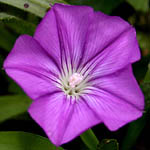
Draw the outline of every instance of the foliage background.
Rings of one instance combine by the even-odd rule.
[[[85,133],[71,142],[62,146],[60,149],[77,150],[77,149],[86,150],[90,149],[90,146],[96,145],[91,149],[102,150],[117,150],[119,145],[119,149],[124,150],[149,150],[150,148],[149,138],[150,132],[150,7],[150,0],[67,0],[66,2],[59,0],[0,0],[0,71],[0,150],[36,150],[40,149],[47,150],[57,149],[48,140],[45,134],[42,130],[30,117],[27,112],[27,109],[31,102],[31,101],[17,85],[5,73],[2,67],[4,60],[12,48],[17,37],[21,34],[26,34],[33,35],[35,29],[37,25],[46,12],[52,4],[59,2],[80,5],[87,5],[92,6],[95,10],[99,10],[110,15],[114,15],[119,16],[131,23],[136,28],[137,36],[141,50],[142,58],[140,61],[133,65],[134,73],[145,95],[145,111],[143,117],[127,125],[115,132],[111,132],[102,124],[93,127],[93,130],[96,136],[92,136],[93,132],[89,131]],[[98,139],[99,143],[94,141]]]

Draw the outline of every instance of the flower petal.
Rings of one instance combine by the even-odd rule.
[[[93,88],[91,88],[91,93],[88,94],[84,96],[84,98],[87,102],[89,106],[92,109],[99,115],[106,126],[111,130],[116,130],[129,122],[134,120],[142,116],[143,111],[144,107],[144,98],[142,93],[136,81],[133,76],[131,66],[129,66],[111,75],[107,76],[97,79],[93,85]]]
[[[19,37],[14,46],[12,50],[6,59],[4,63],[4,68],[10,77],[12,77],[24,90],[32,99],[35,99],[40,96],[43,95],[47,94],[48,92],[52,92],[58,90],[55,84],[57,83],[56,80],[59,74],[59,68],[53,60],[50,55],[45,52],[41,46],[31,37],[26,35],[24,35]]]
[[[60,60],[61,56],[61,50],[59,41],[59,37],[58,33],[56,20],[54,10],[53,12],[53,7],[52,9],[48,11],[40,23],[37,27],[35,33],[34,32],[34,37],[49,54],[53,56],[52,57],[59,63],[60,66],[61,58]]]
[[[71,120],[68,125],[68,126],[64,135],[64,143],[68,142],[69,141],[71,140],[69,139],[76,138],[74,137],[78,136],[86,130],[92,127],[97,124],[101,123],[102,122],[100,118],[87,104],[83,99],[80,99],[75,103],[74,108],[74,112],[72,116]]]
[[[51,9],[46,15],[36,30],[34,38],[39,41],[42,46],[50,53],[52,53],[52,54],[56,60],[60,60],[60,57],[62,62],[66,61],[67,63],[71,63],[75,68],[78,62],[79,62],[82,51],[87,35],[87,29],[91,20],[93,13],[93,9],[89,7],[85,6],[73,6],[69,5],[55,4]]]
[[[71,140],[80,134],[87,129],[96,124],[100,123],[100,119],[93,113],[91,109],[88,108],[87,104],[82,101],[75,102],[73,104],[71,98],[67,99],[65,95],[61,93],[56,93],[56,94],[45,96],[38,100],[33,102],[28,110],[33,119],[42,127],[52,142],[53,143],[58,146],[67,142]]]
[[[86,47],[85,52],[83,52],[83,61],[81,66],[85,66],[85,68],[89,68],[89,72],[95,76],[96,74],[101,75],[105,75],[110,74],[124,67],[129,64],[134,62],[140,59],[140,52],[136,38],[136,34],[134,28],[126,22],[120,18],[118,17],[113,16],[108,16],[102,13],[96,11],[95,16],[93,23],[89,28],[89,36]],[[91,55],[86,55],[86,54],[90,54]]]
[[[52,142],[56,145],[60,145],[62,141],[63,136],[66,128],[67,128],[67,124],[71,118],[73,111],[73,106],[70,102],[66,100],[66,96],[61,93],[53,93],[55,94],[44,96],[46,97],[42,97],[36,101],[33,102],[28,110],[33,119],[42,127]]]

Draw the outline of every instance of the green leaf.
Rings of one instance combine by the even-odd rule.
[[[86,131],[82,134],[80,136],[85,145],[91,150],[96,150],[97,146],[99,142],[95,135],[91,129],[90,129]]]
[[[150,83],[150,63],[148,66],[148,70],[145,77],[144,82],[146,83]]]
[[[117,141],[118,140],[112,139],[104,139],[103,141],[102,139],[102,143],[101,141],[97,148],[97,150],[119,150],[119,145]],[[127,150],[127,149],[126,148],[126,150]]]
[[[144,80],[141,85],[142,90],[144,94],[145,102],[145,109],[146,115],[149,111],[150,113],[150,64],[148,64],[148,67],[147,72],[145,76]]]
[[[21,19],[13,19],[15,20],[5,21],[5,25],[14,31],[19,34],[27,34],[32,36],[34,33],[36,27],[37,26],[29,22],[25,21]]]
[[[43,17],[44,16],[46,11],[50,8],[50,4],[59,3],[66,3],[62,0],[0,0],[0,2],[16,7],[23,10],[34,14],[40,17]]]
[[[150,41],[149,43],[150,39],[150,34],[141,32],[137,32],[137,38],[141,48],[143,49],[141,50],[146,50],[150,51]]]
[[[128,3],[133,6],[134,9],[139,11],[148,12],[149,2],[149,0],[127,0]]]
[[[11,94],[22,94],[20,95],[24,94],[24,92],[18,84],[13,80],[7,76],[6,77],[9,84],[8,85],[8,92]]]
[[[33,35],[34,31],[35,31],[36,25],[29,22],[25,21],[20,18],[4,13],[0,13],[0,21],[6,26],[10,28],[14,31],[16,31],[16,33],[21,34],[26,34]]]
[[[120,150],[130,150],[137,140],[142,131],[146,124],[146,116],[144,115],[143,117],[129,124],[129,125],[126,136],[125,137],[122,144],[122,149]]]
[[[15,32],[19,34],[26,34],[33,35],[34,31],[35,31],[36,25],[33,24],[29,22],[23,20],[19,18],[12,15],[8,15],[10,14],[0,12],[0,36],[1,34],[0,39],[0,47],[9,52],[12,48],[17,37],[17,34],[14,34],[12,33]],[[10,30],[13,31],[13,32],[9,32],[11,31]],[[9,30],[7,29],[11,29]]]
[[[23,132],[17,132],[11,131],[13,132],[9,131],[11,132],[0,132],[0,149],[3,150],[56,150],[56,148],[57,147],[53,145],[48,139],[41,136],[29,133]],[[63,150],[63,148],[57,148],[59,150]]]
[[[87,5],[92,6],[95,10],[99,10],[105,13],[110,14],[112,11],[113,10],[123,2],[123,0],[75,0],[77,1],[73,0],[75,1],[71,0],[65,0],[68,2],[72,4],[83,5]]]
[[[8,51],[10,51],[13,46],[15,39],[16,41],[16,36],[12,34],[5,28],[3,24],[0,23],[0,47]]]
[[[150,63],[148,66],[148,70],[144,79],[143,84],[142,82],[141,87],[145,97],[145,110],[146,110],[143,115],[142,118],[139,119],[129,124],[129,126],[127,130],[126,136],[124,138],[122,145],[121,150],[130,150],[136,142],[142,131],[146,124],[147,118],[147,113],[146,111],[150,110],[150,83],[149,85],[150,81]]]
[[[8,19],[6,20],[8,20],[16,18],[16,17],[3,12],[0,12],[0,21]]]
[[[118,6],[119,6],[119,3],[120,5],[123,0],[114,0],[116,1],[112,0],[97,0],[99,1],[95,0],[90,2],[92,3],[92,5],[95,9],[96,10],[100,10],[105,13],[110,14],[112,11],[113,10]]]
[[[27,96],[23,95],[12,95],[10,96],[0,96],[0,122],[4,121],[8,119],[10,119],[10,118],[23,113],[26,112],[31,102],[31,101]]]
[[[145,101],[145,112],[146,114],[150,112],[150,82],[143,82],[141,85],[142,90],[144,95]]]

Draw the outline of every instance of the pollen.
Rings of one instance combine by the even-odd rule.
[[[86,86],[86,81],[83,75],[79,73],[76,72],[72,73],[71,74],[66,72],[66,74],[60,77],[60,87],[58,84],[58,88],[59,86],[67,96],[71,96],[77,99],[78,99],[81,94],[83,94],[84,90]]]
[[[78,73],[75,73],[71,75],[69,79],[69,83],[70,87],[74,88],[74,87],[80,83],[83,79],[83,76]]]

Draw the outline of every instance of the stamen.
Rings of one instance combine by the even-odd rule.
[[[83,80],[83,76],[78,73],[76,73],[72,74],[72,75],[69,79],[69,85],[73,88],[77,85]]]
[[[71,95],[72,99],[78,100],[80,95],[82,95],[83,94],[85,89],[87,89],[87,86],[89,86],[87,83],[88,80],[86,76],[86,78],[80,73],[75,72],[75,69],[68,67],[69,70],[67,70],[67,67],[66,69],[64,65],[64,74],[63,72],[61,77],[60,75],[60,79],[61,87],[59,86],[68,97],[70,97]],[[69,71],[70,70],[72,71]]]

